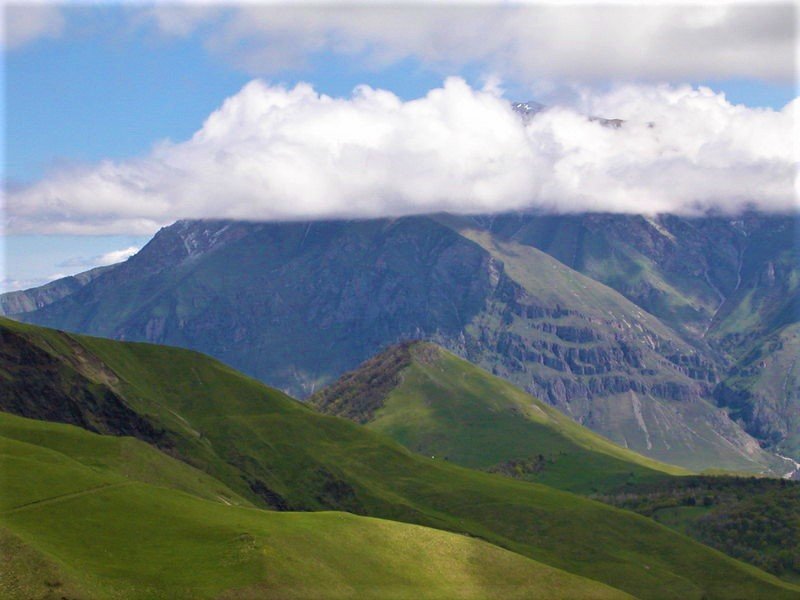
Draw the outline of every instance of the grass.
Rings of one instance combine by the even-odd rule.
[[[712,509],[702,506],[675,506],[658,509],[653,513],[653,517],[656,521],[688,535],[690,535],[692,526],[698,518],[707,514]]]
[[[394,346],[312,398],[323,410],[358,420],[366,414],[360,407],[372,406],[366,426],[389,436],[417,452],[462,464],[581,493],[653,518],[660,523],[782,577],[794,576],[797,552],[780,550],[779,545],[793,546],[797,528],[789,527],[790,511],[782,509],[782,497],[770,493],[792,485],[787,482],[771,479],[696,476],[686,477],[688,472],[653,461],[616,445],[577,424],[517,388],[438,347],[424,342]],[[756,522],[768,512],[774,517],[769,529],[778,532],[767,541],[743,532],[743,522]],[[768,498],[758,513],[752,510],[734,519],[717,518],[723,510],[755,497]],[[701,522],[697,519],[709,512],[715,513]]]
[[[32,448],[34,459],[23,455],[18,460],[39,460],[35,468],[39,470],[51,469],[57,474],[67,464],[79,463],[91,469],[85,472],[85,477],[93,477],[94,484],[99,485],[112,476],[122,481],[130,479],[161,486],[165,485],[202,498],[245,506],[253,506],[249,501],[206,473],[159,451],[147,444],[133,438],[95,435],[81,429],[60,424],[21,418],[7,413],[0,413],[0,431],[4,448],[13,441],[26,443],[14,445],[16,453],[22,452],[24,448]],[[66,486],[63,493],[68,493],[71,486],[91,487],[90,482],[60,478],[54,475],[47,486]],[[18,481],[3,477],[4,486],[24,485],[26,489],[31,489],[28,481]],[[49,487],[44,491],[45,495],[59,495],[56,488]],[[19,498],[19,494],[11,494],[13,498]]]
[[[476,539],[422,527],[334,512],[282,513],[225,505],[182,492],[184,479],[160,481],[175,487],[156,486],[119,471],[117,462],[99,466],[20,439],[0,438],[0,471],[3,475],[0,547],[4,567],[0,587],[4,598],[63,597],[119,598],[353,598],[506,598],[551,597],[624,598],[629,596],[606,586],[560,571]],[[10,421],[16,437],[41,442],[42,423],[3,415],[4,434]],[[65,425],[47,424],[47,429],[65,439],[81,439],[87,444],[107,445],[105,438]],[[161,471],[173,473],[181,470],[167,467]]]
[[[536,469],[515,474],[520,477],[572,491],[587,493],[616,488],[627,482],[688,473],[686,470],[653,460],[618,446],[605,438],[579,425],[553,408],[541,402],[509,383],[441,349],[419,342],[410,352],[419,353],[427,347],[426,355],[436,357],[431,360],[414,360],[402,371],[399,384],[390,391],[368,427],[391,437],[411,449],[428,456],[436,456],[468,467],[484,469],[495,467],[502,473],[509,460],[541,458]]]
[[[196,352],[143,344],[131,344],[43,331],[38,328],[2,321],[2,326],[23,333],[30,343],[71,348],[74,341],[118,377],[114,387],[132,408],[170,430],[175,453],[255,504],[284,503],[287,507],[306,510],[336,509],[461,533],[484,540],[553,567],[599,581],[642,598],[796,598],[800,590],[674,532],[646,518],[549,487],[470,470],[445,461],[416,455],[384,436],[338,418],[318,414],[289,397]],[[94,506],[105,498],[140,497],[144,484],[137,483],[88,495],[82,500]],[[148,519],[146,507],[161,504],[180,515],[191,510],[160,496],[126,508],[126,514]],[[40,530],[36,519],[18,516],[22,540]],[[219,504],[186,496],[196,503],[228,510]],[[159,538],[164,552],[170,552],[166,538]],[[236,509],[249,516],[254,509]],[[143,582],[157,574],[143,573]],[[54,335],[64,341],[45,339]]]

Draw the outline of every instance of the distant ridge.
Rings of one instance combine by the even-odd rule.
[[[74,293],[99,276],[118,265],[110,265],[95,268],[72,276],[64,277],[40,286],[24,290],[7,292],[0,295],[0,316],[28,313],[42,308]]]

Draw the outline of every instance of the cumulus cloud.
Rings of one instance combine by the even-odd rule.
[[[56,37],[61,34],[64,27],[64,17],[59,7],[53,4],[33,2],[25,3],[9,3],[0,7],[2,14],[2,27],[0,27],[0,46],[11,49],[20,47],[42,37]]]
[[[302,3],[261,3],[227,4],[199,8],[193,4],[157,5],[143,10],[143,16],[166,35],[185,36],[200,29],[208,47],[256,75],[271,74],[305,65],[313,56],[329,52],[356,59],[378,68],[411,57],[449,73],[470,65],[520,81],[563,79],[582,82],[616,80],[684,81],[696,79],[754,78],[787,82],[795,78],[795,54],[798,16],[794,3],[674,3],[650,2],[605,4],[591,3],[560,5],[553,3],[379,3],[345,6],[326,2],[310,5]]]
[[[552,106],[525,123],[500,94],[496,83],[485,89],[473,89],[461,79],[451,78],[422,98],[406,102],[389,92],[362,85],[348,99],[322,96],[306,83],[289,89],[254,80],[225,102],[190,139],[180,143],[162,142],[145,158],[59,171],[28,187],[10,192],[7,199],[8,230],[71,233],[147,233],[178,218],[301,219],[402,215],[444,211],[474,213],[536,208],[560,212],[590,211],[699,213],[708,210],[735,212],[747,207],[779,211],[796,210],[795,177],[797,164],[792,135],[800,98],[779,111],[732,105],[723,96],[703,87],[625,85],[590,98],[594,114],[623,119],[623,127],[612,128],[571,108]]]

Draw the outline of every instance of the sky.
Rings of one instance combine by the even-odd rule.
[[[156,3],[43,4],[5,4],[2,43],[4,69],[3,120],[4,242],[0,247],[4,270],[0,290],[21,289],[127,257],[147,242],[156,230],[180,218],[302,219],[389,216],[435,211],[472,212],[519,210],[705,213],[797,209],[795,148],[797,13],[794,4],[573,4],[404,3],[359,5]],[[510,101],[541,101],[548,108],[525,122],[510,109]],[[625,119],[618,131],[586,116]]]

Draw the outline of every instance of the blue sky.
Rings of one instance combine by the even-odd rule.
[[[31,37],[23,42],[8,40],[4,51],[5,85],[5,182],[11,192],[32,185],[61,169],[81,170],[106,159],[123,160],[147,155],[160,140],[184,141],[200,128],[207,116],[254,77],[290,86],[302,80],[312,83],[318,92],[347,98],[359,83],[388,90],[405,100],[421,97],[451,75],[459,75],[476,88],[495,75],[502,79],[506,99],[551,101],[568,95],[576,84],[602,90],[618,82],[647,80],[630,65],[577,66],[564,59],[565,76],[519,58],[519,76],[488,52],[464,58],[428,47],[414,35],[393,40],[393,46],[375,51],[381,34],[341,25],[327,36],[331,43],[302,42],[295,45],[308,49],[299,58],[276,46],[274,31],[248,29],[230,17],[211,17],[198,23],[181,15],[164,17],[165,24],[128,6],[91,6],[60,11],[59,24],[39,35],[33,25]],[[81,271],[108,253],[143,245],[150,237],[133,231],[119,235],[46,235],[35,232],[5,236],[5,288],[38,284],[55,276]],[[652,55],[663,58],[663,72],[653,83],[705,85],[725,94],[732,103],[779,109],[796,97],[795,81],[776,73],[724,65],[719,69],[672,65],[669,53],[655,47]],[[342,38],[357,38],[356,50],[342,50]],[[565,28],[581,15],[564,16]],[[295,48],[290,36],[287,47]],[[249,56],[241,48],[253,50]]]

